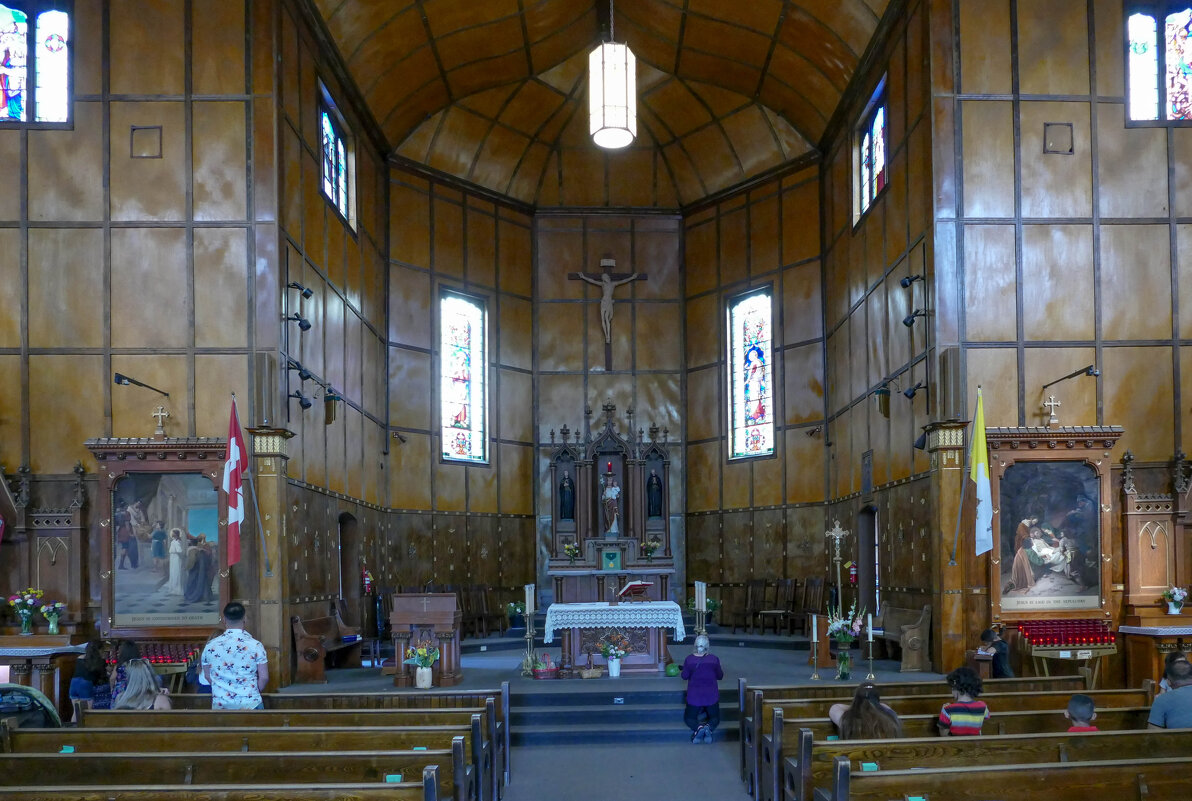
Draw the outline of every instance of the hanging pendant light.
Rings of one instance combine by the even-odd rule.
[[[636,111],[636,80],[635,57],[627,45],[613,42],[613,4],[610,0],[609,41],[603,43],[591,52],[589,58],[590,116],[590,133],[596,145],[608,149],[625,148],[635,140],[637,128]]]

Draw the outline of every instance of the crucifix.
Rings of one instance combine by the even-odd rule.
[[[838,614],[842,608],[843,598],[843,586],[841,580],[841,565],[842,561],[841,550],[841,541],[847,536],[849,532],[841,528],[839,520],[836,520],[833,528],[826,532],[825,536],[833,541],[834,551],[833,560],[836,566],[837,606]]]
[[[1063,405],[1055,398],[1054,394],[1048,397],[1048,400],[1042,403],[1043,407],[1047,408],[1050,416],[1047,422],[1048,426],[1054,425],[1059,423],[1059,420],[1055,412],[1056,407]]]
[[[643,273],[615,273],[611,271],[617,266],[614,258],[602,258],[600,264],[602,272],[594,275],[582,272],[567,274],[570,280],[581,280],[601,288],[602,294],[600,305],[601,320],[605,341],[605,370],[611,370],[611,339],[614,302],[614,291],[616,287],[638,280],[645,280],[649,277]]]
[[[156,418],[157,424],[155,435],[164,436],[164,420],[172,415],[164,409],[164,407],[159,405],[153,413],[150,416]]]

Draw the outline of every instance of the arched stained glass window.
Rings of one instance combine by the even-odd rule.
[[[771,293],[767,288],[730,301],[728,310],[730,459],[769,455],[773,453],[775,436],[772,367],[772,302]]]
[[[479,463],[487,462],[486,310],[482,301],[453,293],[444,292],[440,301],[440,421],[443,459]]]
[[[1182,123],[1192,121],[1192,7],[1185,3],[1169,4],[1133,4],[1127,18],[1127,53],[1128,119],[1132,122]]]
[[[886,186],[888,181],[887,164],[887,136],[883,79],[870,104],[857,126],[855,133],[855,144],[854,221],[859,220]]]
[[[0,123],[63,123],[69,121],[70,57],[70,14],[57,7],[65,4],[51,0],[0,3]]]

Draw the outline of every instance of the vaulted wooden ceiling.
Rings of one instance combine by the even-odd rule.
[[[689,204],[815,149],[885,10],[888,0],[622,0],[615,7],[614,38],[628,43],[638,58],[639,120],[637,141],[627,150],[606,152],[588,139],[586,55],[601,39],[608,6],[599,0],[314,0],[357,85],[396,154],[533,205],[592,205],[672,207]]]

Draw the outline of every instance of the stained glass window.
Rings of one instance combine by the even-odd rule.
[[[0,3],[0,123],[52,123],[67,122],[69,118],[70,37],[70,18],[67,12],[46,7],[59,4],[36,0],[8,5]]]
[[[857,130],[857,140],[856,219],[860,217],[870,206],[887,184],[887,173],[886,152],[887,146],[884,102],[880,101],[873,104],[862,119]]]
[[[1134,122],[1192,122],[1192,7],[1185,3],[1173,4],[1145,4],[1127,16],[1127,52],[1128,118]]]
[[[1128,56],[1129,94],[1129,115],[1131,120],[1158,120],[1158,75],[1157,30],[1154,16],[1139,13],[1130,15],[1128,19],[1129,50]]]
[[[322,185],[325,196],[332,202],[343,217],[351,221],[349,197],[349,182],[348,150],[339,122],[327,108],[320,108],[320,124],[322,139]]]
[[[480,463],[487,462],[486,369],[486,310],[481,301],[451,293],[444,293],[440,303],[440,402],[442,453],[444,459]]]
[[[1167,93],[1166,118],[1172,120],[1184,120],[1192,118],[1192,42],[1189,37],[1192,32],[1192,9],[1187,8],[1167,15],[1165,27],[1165,56]]]
[[[774,416],[772,369],[772,303],[769,290],[753,293],[733,301],[729,306],[728,321],[730,406],[730,459],[767,455],[774,453]]]

